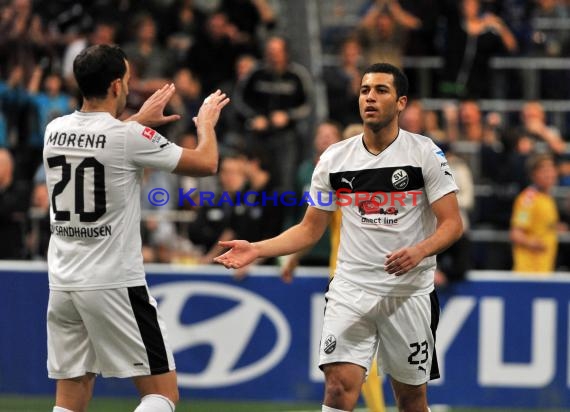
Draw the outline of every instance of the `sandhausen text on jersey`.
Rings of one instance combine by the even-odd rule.
[[[106,142],[106,135],[102,134],[76,133],[72,132],[68,133],[64,132],[51,132],[46,141],[46,145],[85,148],[104,149]]]
[[[55,225],[51,224],[50,227],[51,234],[58,236],[64,237],[85,238],[94,238],[107,237],[112,235],[112,229],[111,225],[106,225],[95,227],[84,227],[62,226]]]

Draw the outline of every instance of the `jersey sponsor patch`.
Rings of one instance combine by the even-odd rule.
[[[148,140],[152,140],[156,133],[156,131],[148,127],[145,127],[142,133],[142,136]]]
[[[161,135],[157,133],[154,129],[147,127],[146,126],[141,135],[152,143],[157,144],[161,139]]]

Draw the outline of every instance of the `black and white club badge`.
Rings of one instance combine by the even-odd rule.
[[[393,186],[397,189],[402,190],[406,188],[409,182],[409,177],[407,173],[402,169],[398,169],[393,172],[392,177],[393,178],[391,178]]]
[[[331,354],[336,348],[336,337],[333,335],[328,335],[323,344],[323,351],[327,354]]]

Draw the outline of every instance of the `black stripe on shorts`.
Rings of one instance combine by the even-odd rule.
[[[439,321],[440,309],[439,300],[435,289],[430,293],[431,311],[431,316],[430,327],[434,341],[434,347],[432,353],[432,361],[430,373],[430,380],[432,380],[440,378],[440,374],[439,369],[435,347],[436,335],[436,331]]]
[[[130,301],[135,317],[147,354],[151,375],[161,374],[169,371],[168,359],[163,337],[158,322],[158,318],[156,309],[149,301],[149,296],[146,286],[128,287],[128,292]]]

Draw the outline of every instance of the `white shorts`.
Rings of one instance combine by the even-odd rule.
[[[435,348],[435,333],[439,318],[439,303],[435,291],[428,295],[405,297],[377,296],[363,291],[351,283],[335,277],[329,285],[329,289],[325,296],[326,302],[325,313],[321,341],[319,366],[337,362],[347,362],[362,366],[368,372],[374,355],[377,354],[379,368],[398,382],[413,385],[420,385],[430,380],[440,378]]]
[[[146,285],[125,288],[85,291],[50,291],[47,315],[48,358],[47,362],[48,376],[54,379],[66,379],[82,376],[89,372],[103,375],[105,377],[128,377],[159,374],[175,369],[173,354],[168,344],[164,321],[158,316],[156,300],[149,295]]]

